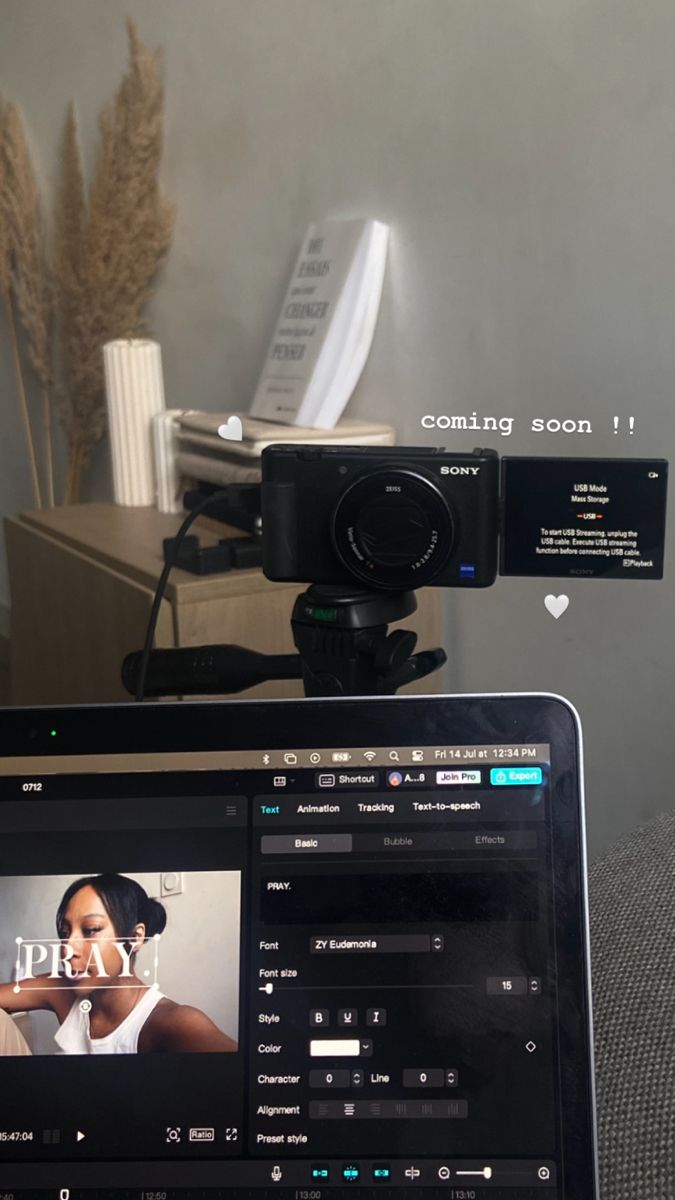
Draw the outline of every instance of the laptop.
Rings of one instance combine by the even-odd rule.
[[[597,1200],[597,1184],[580,725],[572,705],[557,696],[520,694],[15,709],[0,712],[0,1181],[13,1198],[170,1200],[181,1197],[302,1200],[405,1195],[452,1200]]]

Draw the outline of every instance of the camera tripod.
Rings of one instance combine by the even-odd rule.
[[[259,485],[231,485],[222,489],[202,485],[199,491],[186,494],[185,505],[190,509],[175,537],[164,543],[165,562],[155,593],[143,649],[127,655],[121,668],[124,687],[140,702],[147,696],[229,695],[273,679],[302,679],[306,696],[390,695],[406,684],[425,677],[444,664],[447,656],[441,648],[415,653],[417,634],[404,630],[388,631],[388,624],[402,620],[417,610],[415,591],[369,590],[359,586],[312,585],[296,599],[291,618],[293,639],[299,654],[265,655],[238,645],[211,645],[179,649],[151,650],[160,605],[171,568],[181,561],[188,529],[199,514],[209,509],[216,518],[247,530],[253,551],[258,551],[261,534]],[[209,551],[201,552],[197,543],[189,554],[208,559]],[[202,571],[198,560],[191,568]],[[248,557],[239,565],[251,565]],[[206,561],[207,571],[214,565]],[[243,546],[246,556],[252,551]]]
[[[291,619],[292,632],[298,655],[265,655],[237,645],[218,645],[150,651],[139,695],[139,680],[143,665],[143,652],[133,652],[126,657],[121,671],[125,688],[139,699],[143,696],[226,694],[238,692],[268,680],[302,678],[306,697],[394,694],[405,684],[425,677],[446,663],[446,654],[441,648],[415,653],[417,634],[406,630],[387,631],[389,623],[401,620],[417,611],[415,592],[380,592],[326,585],[312,585],[296,599]]]

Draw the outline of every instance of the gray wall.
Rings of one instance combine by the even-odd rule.
[[[668,455],[675,433],[673,303],[675,272],[675,6],[668,0],[507,0],[149,0],[3,0],[0,70],[3,91],[22,106],[46,188],[54,183],[58,139],[67,101],[77,99],[87,155],[91,161],[99,106],[113,93],[125,61],[124,12],[134,15],[145,42],[164,46],[167,95],[165,189],[179,206],[174,247],[151,312],[151,326],[163,345],[168,404],[219,410],[247,407],[300,237],[311,218],[368,214],[390,222],[393,238],[376,343],[349,412],[394,420],[401,442],[434,443],[418,422],[427,411],[515,416],[513,436],[490,439],[501,453]],[[650,814],[670,806],[668,747],[671,715],[673,577],[669,567],[665,582],[547,584],[543,581],[502,581],[487,594],[448,594],[448,643],[453,663],[443,683],[454,690],[536,688],[565,693],[580,707],[587,743],[589,825],[593,850]],[[0,343],[0,508],[9,512],[30,503],[4,337]],[[533,416],[590,417],[593,435],[536,435],[526,432]],[[543,610],[544,594],[566,590],[571,608],[557,623]],[[613,415],[636,418],[635,434],[613,434]],[[107,488],[105,452],[100,453],[91,494]],[[489,438],[467,433],[452,442],[460,450]]]

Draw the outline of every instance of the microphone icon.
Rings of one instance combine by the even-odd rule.
[[[279,1182],[282,1178],[282,1171],[279,1165],[275,1165],[272,1169],[270,1174],[271,1178],[274,1182]]]

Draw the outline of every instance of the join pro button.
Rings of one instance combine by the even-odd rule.
[[[505,767],[503,768],[492,768],[490,772],[490,783],[495,786],[536,786],[542,784],[542,767]]]

